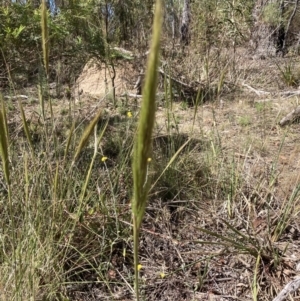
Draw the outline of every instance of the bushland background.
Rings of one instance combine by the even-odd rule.
[[[270,300],[290,281],[296,276],[299,259],[299,197],[300,155],[298,114],[293,114],[288,123],[280,122],[287,114],[298,108],[300,76],[299,68],[300,14],[299,1],[267,0],[255,1],[247,0],[165,0],[161,57],[160,80],[157,91],[157,109],[153,151],[148,173],[153,181],[140,241],[141,292],[145,300]],[[120,1],[48,1],[49,73],[45,73],[43,65],[40,1],[17,1],[0,1],[0,86],[3,103],[2,110],[7,112],[7,134],[2,128],[0,137],[7,137],[10,184],[6,179],[5,170],[0,170],[0,242],[0,300],[134,300],[131,207],[132,189],[131,157],[141,99],[145,63],[150,41],[155,1],[124,0]],[[100,109],[97,126],[101,141],[95,146],[93,135],[82,141],[83,132]],[[76,213],[79,206],[82,213],[79,219]]]

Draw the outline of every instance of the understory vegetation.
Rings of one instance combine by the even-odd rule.
[[[188,44],[180,42],[180,17],[186,1],[119,1],[55,1],[46,8],[46,0],[40,5],[34,1],[3,1],[0,10],[0,158],[0,300],[84,300],[237,300],[272,300],[297,273],[300,239],[299,217],[300,203],[300,165],[299,124],[296,120],[284,128],[278,124],[281,118],[299,105],[297,90],[300,82],[300,62],[296,42],[289,36],[289,47],[284,57],[258,58],[250,52],[250,42],[256,1],[189,1],[191,18]],[[78,78],[91,61],[106,72],[104,96],[93,95],[93,91],[78,91]],[[138,75],[144,76],[142,94],[117,93],[116,76],[124,67],[129,80],[125,83],[132,91]],[[268,4],[262,14],[267,25],[276,26],[277,6]],[[299,24],[291,22],[295,5],[287,8],[282,23],[296,32]]]

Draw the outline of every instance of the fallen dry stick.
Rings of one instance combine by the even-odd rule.
[[[287,125],[285,124],[291,123],[297,119],[298,118],[300,118],[300,107],[299,105],[296,109],[291,112],[280,121],[279,124],[282,126]]]
[[[285,300],[288,295],[296,291],[300,286],[300,277],[297,277],[286,285],[276,298],[273,299],[273,301],[281,301]]]
[[[255,89],[249,85],[244,83],[241,83],[243,84],[241,85],[246,87],[257,95],[259,96],[264,95],[269,95],[272,93],[270,92],[264,91]]]

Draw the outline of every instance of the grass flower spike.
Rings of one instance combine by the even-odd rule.
[[[134,188],[134,192],[132,204],[132,208],[134,229],[134,254],[135,276],[135,288],[137,301],[139,301],[138,274],[138,256],[139,232],[144,213],[146,206],[149,187],[148,168],[148,159],[151,158],[152,142],[152,134],[155,118],[155,101],[158,75],[157,71],[159,63],[159,59],[160,39],[162,23],[162,6],[161,1],[157,0],[155,7],[156,8],[154,20],[152,42],[147,67],[143,92],[143,97],[137,136],[134,148],[133,170]]]

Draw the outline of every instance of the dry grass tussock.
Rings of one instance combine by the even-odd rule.
[[[278,90],[289,89],[276,65],[270,60],[248,61],[241,59],[236,65],[238,77],[235,92],[221,94],[218,100],[198,105],[197,110],[180,102],[169,105],[167,101],[160,101],[157,110],[152,160],[149,164],[148,176],[154,184],[150,190],[150,197],[141,231],[140,252],[140,286],[142,296],[149,300],[269,300],[278,294],[282,287],[297,275],[296,266],[299,262],[300,229],[299,224],[300,153],[298,122],[283,128],[277,122],[298,104],[298,97],[279,97]],[[132,183],[131,160],[139,108],[138,101],[117,97],[117,107],[113,107],[109,98],[96,98],[85,94],[76,99],[52,99],[53,120],[50,116],[50,103],[45,101],[45,121],[42,117],[37,89],[32,88],[16,93],[29,95],[22,103],[33,147],[32,151],[25,133],[18,103],[12,99],[6,100],[9,140],[9,163],[11,171],[11,203],[9,207],[7,184],[3,177],[0,184],[1,209],[0,300],[133,300],[133,248],[131,211]],[[83,132],[99,109],[103,110],[96,128],[89,135],[89,139],[73,162]],[[244,86],[242,82],[261,90],[273,93],[259,97]],[[294,57],[277,61],[283,67]]]

